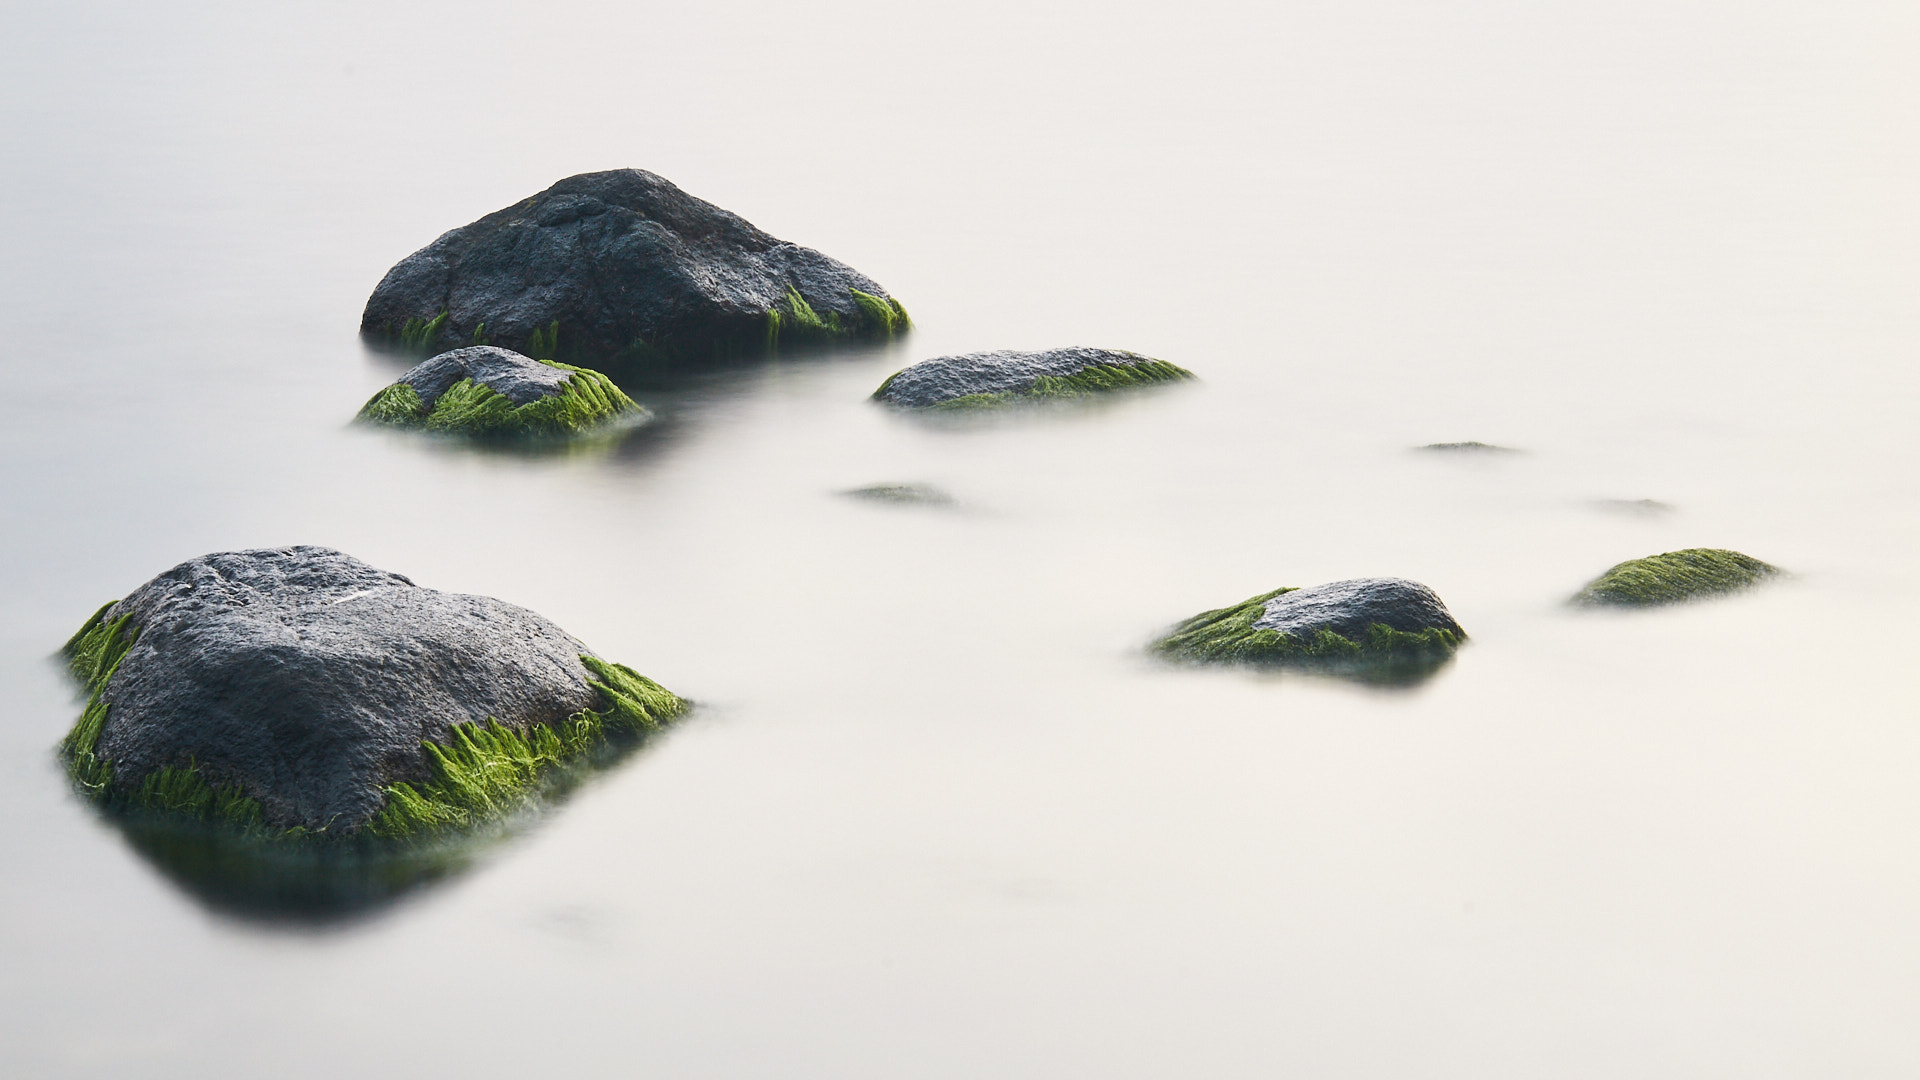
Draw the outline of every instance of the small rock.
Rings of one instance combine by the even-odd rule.
[[[534,359],[501,347],[477,346],[445,352],[414,367],[363,405],[357,419],[373,424],[493,438],[525,436],[562,436],[582,433],[620,419],[644,420],[649,414],[600,372]]]
[[[1572,603],[1585,606],[1655,606],[1676,603],[1744,590],[1782,574],[1779,568],[1738,552],[1722,549],[1686,549],[1619,563],[1574,595]]]
[[[1253,597],[1232,607],[1206,612],[1184,622],[1153,646],[1157,652],[1172,659],[1210,663],[1366,663],[1443,660],[1452,654],[1467,636],[1436,594],[1425,585],[1399,578],[1366,578],[1340,581],[1306,588],[1285,588]]]
[[[1635,516],[1648,517],[1661,516],[1672,512],[1676,509],[1673,505],[1653,499],[1607,499],[1595,500],[1592,505],[1596,508],[1608,512]]]
[[[900,334],[911,327],[904,308],[877,283],[817,251],[774,238],[733,214],[685,193],[663,178],[643,170],[624,169],[572,176],[531,197],[443,235],[393,267],[370,295],[360,331],[369,340],[429,353],[467,344],[501,343],[538,358],[640,373],[763,354],[774,344]]]
[[[876,502],[938,506],[952,505],[955,500],[946,492],[928,485],[908,483],[882,483],[848,490],[840,493],[847,497]]]
[[[1039,352],[994,351],[938,357],[914,364],[890,376],[873,395],[873,399],[894,406],[915,409],[952,409],[993,408],[1024,401],[1078,397],[1147,385],[1194,379],[1193,373],[1168,363],[1130,352],[1095,348],[1063,348]]]
[[[1415,449],[1424,452],[1479,454],[1516,454],[1521,452],[1515,449],[1476,441],[1425,444]]]

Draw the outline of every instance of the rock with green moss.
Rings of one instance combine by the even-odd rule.
[[[616,422],[644,420],[649,414],[601,373],[550,361],[539,361],[500,347],[476,346],[445,352],[417,365],[366,403],[357,418],[365,423],[487,438],[560,437],[581,434]]]
[[[91,696],[61,748],[78,788],[107,807],[139,818],[261,842],[387,843],[445,836],[499,820],[533,803],[558,782],[617,746],[637,741],[683,712],[685,702],[632,670],[602,660],[563,630],[533,612],[491,598],[438,592],[326,548],[295,547],[211,554],[182,563],[96,613],[65,646],[66,657]]]
[[[444,235],[394,266],[370,295],[360,330],[368,340],[428,354],[466,344],[500,344],[537,357],[641,376],[767,352],[781,345],[852,338],[888,338],[910,327],[905,309],[876,282],[818,251],[777,239],[732,213],[685,193],[663,178],[643,170],[624,169],[570,176],[546,190]]]
[[[902,408],[929,410],[993,409],[1024,402],[1078,398],[1120,390],[1194,379],[1193,373],[1172,364],[1123,350],[1074,347],[1034,352],[1004,350],[937,357],[911,365],[889,377],[872,396],[875,401]]]
[[[1182,623],[1153,645],[1156,652],[1170,659],[1199,663],[1323,665],[1344,666],[1436,662],[1450,657],[1467,636],[1437,595],[1425,585],[1399,578],[1363,578],[1300,588],[1283,588],[1259,595],[1233,606],[1202,613]]]
[[[1584,587],[1571,601],[1577,605],[1646,607],[1670,604],[1738,592],[1768,580],[1782,573],[1777,567],[1735,551],[1720,549],[1684,549],[1620,563]]]

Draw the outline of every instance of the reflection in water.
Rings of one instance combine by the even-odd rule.
[[[584,757],[552,768],[521,808],[429,840],[401,842],[351,838],[336,840],[293,839],[202,820],[188,820],[136,806],[92,806],[122,833],[129,845],[176,885],[215,913],[271,924],[305,926],[335,925],[373,917],[406,897],[460,877],[495,849],[533,830],[589,779],[623,764],[658,739],[658,734],[644,738],[614,737]]]
[[[265,922],[316,925],[344,923],[377,913],[405,896],[451,878],[470,868],[482,853],[505,838],[505,832],[400,850],[380,851],[341,844],[330,845],[264,842],[142,816],[108,815],[132,847],[173,883],[216,913]]]
[[[1413,690],[1424,685],[1453,663],[1457,654],[1452,652],[1441,655],[1423,652],[1397,655],[1386,658],[1277,658],[1231,665],[1254,673],[1265,679],[1309,678],[1336,681],[1375,690],[1392,692]],[[1173,661],[1178,666],[1195,666],[1190,664]]]

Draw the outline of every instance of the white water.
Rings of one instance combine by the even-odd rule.
[[[0,312],[8,341],[1,423],[0,1060],[17,1076],[650,1075],[680,1077],[1909,1077],[1919,1071],[1920,749],[1907,627],[1920,596],[1916,464],[1920,11],[1901,4],[1615,3],[1020,5],[722,5],[658,12],[584,5],[8,6],[0,99]],[[348,928],[303,929],[234,920],[180,891],[67,792],[51,750],[79,709],[50,653],[94,608],[190,555],[288,543],[328,543],[425,584],[520,602],[705,706],[693,719],[471,872]],[[580,170],[636,165],[874,276],[908,304],[921,331],[891,349],[771,366],[659,405],[674,422],[616,454],[526,460],[368,434],[343,423],[394,371],[354,337],[363,298],[389,265],[438,234]],[[1271,588],[1376,573],[1430,583],[1475,637],[1454,664],[1413,692],[1155,666],[1138,647],[1167,622]],[[885,416],[862,400],[888,371],[938,352],[1073,343],[1131,347],[1195,369],[1205,384],[1076,414],[954,429]],[[1614,561],[1684,546],[1731,546],[1792,569],[1791,582],[1710,606],[1609,618],[1558,603]],[[832,493],[878,480],[938,483],[961,501],[949,511],[868,506]],[[1471,438],[1527,450],[1496,461],[1415,455],[1409,446]],[[1595,501],[1647,497],[1672,513],[1622,514]]]

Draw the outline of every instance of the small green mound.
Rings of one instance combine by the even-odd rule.
[[[370,424],[458,434],[487,439],[561,437],[585,433],[625,417],[645,415],[646,410],[626,395],[605,374],[544,359],[546,365],[573,373],[562,392],[519,406],[486,386],[465,378],[443,393],[429,412],[412,386],[399,382],[380,391],[362,407],[356,420]]]
[[[1779,568],[1738,552],[1722,549],[1685,549],[1620,563],[1584,587],[1570,602],[1586,606],[1658,606],[1729,593],[1752,587],[1782,573]]]
[[[1414,634],[1374,622],[1363,641],[1355,641],[1327,629],[1308,639],[1251,625],[1264,613],[1267,600],[1296,590],[1284,587],[1229,607],[1205,612],[1178,624],[1171,633],[1153,644],[1152,651],[1168,659],[1189,663],[1228,664],[1348,663],[1357,664],[1403,661],[1438,661],[1450,657],[1464,640],[1464,635],[1433,626]]]
[[[794,287],[789,285],[783,307],[778,303],[766,312],[766,343],[770,350],[783,344],[815,344],[850,338],[883,339],[906,334],[913,326],[903,305],[896,299],[878,297],[858,290],[848,290],[856,308],[851,316],[831,311],[821,316]]]
[[[449,745],[424,742],[432,774],[423,784],[393,783],[386,788],[387,804],[360,830],[341,835],[388,842],[449,837],[501,819],[576,781],[588,768],[630,748],[686,711],[689,703],[629,668],[582,654],[601,696],[601,708],[578,711],[558,723],[516,732],[496,722],[455,725]],[[91,692],[87,705],[59,749],[74,783],[83,794],[108,810],[161,816],[174,824],[215,828],[250,840],[281,841],[327,839],[327,829],[276,829],[265,825],[262,805],[237,786],[210,784],[191,759],[157,768],[131,788],[116,785],[111,763],[97,755],[98,740],[110,707],[101,694],[139,635],[127,616],[107,621],[111,603],[102,607],[62,648],[71,670]]]

